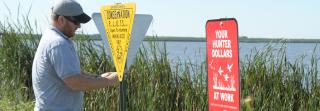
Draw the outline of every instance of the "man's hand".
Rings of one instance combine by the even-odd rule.
[[[115,72],[108,72],[103,74],[100,76],[108,82],[108,84],[113,85],[117,84],[119,82],[117,73]]]

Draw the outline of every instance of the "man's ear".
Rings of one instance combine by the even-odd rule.
[[[65,22],[65,18],[63,16],[59,16],[58,18],[58,22],[59,24],[63,24]]]

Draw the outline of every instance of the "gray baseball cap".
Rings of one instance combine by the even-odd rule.
[[[84,13],[82,8],[80,4],[77,2],[73,0],[58,0],[54,5],[52,9],[53,13],[59,15],[64,16],[68,16],[77,21],[78,22],[82,23],[86,23],[91,20],[91,17]]]

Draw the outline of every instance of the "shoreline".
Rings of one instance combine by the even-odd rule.
[[[238,39],[239,42],[244,43],[280,43],[320,43],[320,36],[319,39],[296,39],[278,38],[249,38],[245,36],[240,36]],[[158,41],[175,42],[205,42],[206,40],[206,38],[204,37],[186,37],[168,36],[156,36],[158,37],[150,36],[146,36],[144,40],[145,41]],[[93,35],[89,35],[91,40],[101,40],[99,34],[95,34]]]
[[[303,39],[296,39],[278,38],[249,38],[245,36],[241,36],[237,39],[241,43],[320,43],[320,36],[319,39],[307,39],[309,38]],[[158,37],[150,36],[146,36],[144,40],[145,41],[156,41],[175,42],[206,42],[206,38],[204,37],[186,37],[168,36],[156,36]],[[77,34],[75,38],[72,38],[76,40],[82,39],[97,40],[101,40],[100,35],[98,34],[87,34],[89,35],[83,34]],[[38,34],[34,34],[39,37],[42,35]],[[2,37],[2,33],[0,33],[0,37]]]

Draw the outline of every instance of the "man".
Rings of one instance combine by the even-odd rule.
[[[70,38],[74,36],[77,29],[80,28],[80,23],[87,23],[91,19],[88,15],[84,13],[80,4],[75,1],[71,0],[61,0],[56,2],[52,10],[52,26],[43,34],[36,52],[35,57],[33,62],[32,73],[32,79],[34,92],[36,100],[34,111],[79,111],[83,109],[83,92],[81,91],[103,88],[107,86],[117,84],[118,82],[117,74],[114,72],[108,72],[101,75],[97,77],[92,74],[85,73],[81,71],[80,66],[78,55],[77,55],[71,39]]]

